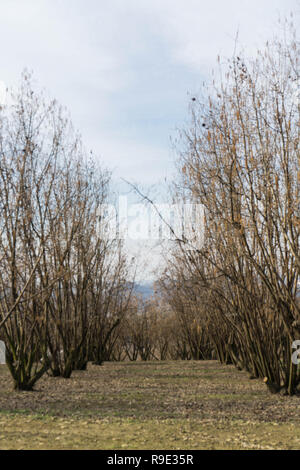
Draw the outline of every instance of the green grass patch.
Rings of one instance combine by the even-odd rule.
[[[15,392],[7,367],[0,365],[0,449],[206,449],[300,449],[300,434],[299,397],[287,397],[271,394],[261,380],[249,380],[248,374],[237,370],[231,366],[221,366],[215,361],[166,361],[168,362],[106,363],[101,367],[89,364],[87,371],[75,371],[70,379],[54,378],[45,375],[37,384],[34,392]]]
[[[69,419],[45,416],[38,416],[6,415],[0,414],[0,449],[110,449],[114,450],[129,449],[227,449],[300,449],[300,426],[293,424],[263,423],[236,421],[222,421],[218,422],[187,420],[156,420],[110,419],[97,420]]]

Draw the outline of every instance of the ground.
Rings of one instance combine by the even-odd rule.
[[[89,365],[87,371],[75,371],[70,379],[43,377],[37,384],[34,392],[14,392],[7,366],[0,366],[0,449],[204,449],[300,449],[300,397],[289,397],[271,394],[261,380],[250,380],[247,373],[237,370],[232,366],[222,366],[215,361],[169,361],[165,362],[106,363],[102,366]]]

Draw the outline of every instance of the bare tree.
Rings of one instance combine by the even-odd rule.
[[[300,214],[299,155],[299,103],[295,96],[295,83],[299,83],[299,46],[293,33],[290,41],[276,41],[264,49],[253,62],[238,55],[231,60],[225,76],[203,102],[195,101],[192,108],[192,125],[182,133],[186,150],[182,152],[178,163],[181,170],[181,182],[177,189],[196,202],[204,205],[206,216],[206,241],[204,249],[191,252],[189,265],[199,284],[213,301],[208,310],[218,313],[217,325],[226,324],[226,331],[230,330],[231,358],[238,366],[245,367],[252,375],[262,377],[273,392],[282,388],[290,395],[294,393],[300,380],[299,367],[292,363],[292,342],[300,336],[300,313],[297,301],[297,291],[299,287],[299,218]],[[186,263],[186,249],[182,243],[181,263]],[[221,328],[219,336],[223,335]]]
[[[7,363],[14,380],[15,389],[31,390],[38,379],[49,369],[53,375],[70,376],[74,368],[85,369],[92,345],[109,344],[103,338],[110,338],[125,312],[130,293],[130,284],[127,278],[127,261],[118,240],[110,240],[106,231],[108,221],[106,216],[98,217],[108,197],[110,174],[99,167],[85,152],[79,135],[75,132],[69,119],[56,102],[47,100],[42,93],[36,93],[33,89],[31,76],[25,73],[19,91],[11,96],[11,104],[2,110],[0,133],[0,211],[1,215],[0,260],[0,320],[1,334],[6,344]]]

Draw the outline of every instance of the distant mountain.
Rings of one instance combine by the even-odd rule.
[[[153,282],[141,282],[135,284],[134,290],[136,293],[141,295],[146,299],[152,296],[154,292],[154,289]]]

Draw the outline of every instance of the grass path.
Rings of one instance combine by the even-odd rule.
[[[0,366],[0,449],[215,449],[300,449],[300,398],[271,395],[260,380],[249,380],[248,375],[230,366],[222,366],[214,361],[190,361],[192,362],[108,363],[101,367],[89,365],[87,372],[76,372],[69,380],[45,377],[37,384],[35,392],[14,392],[6,366]]]

